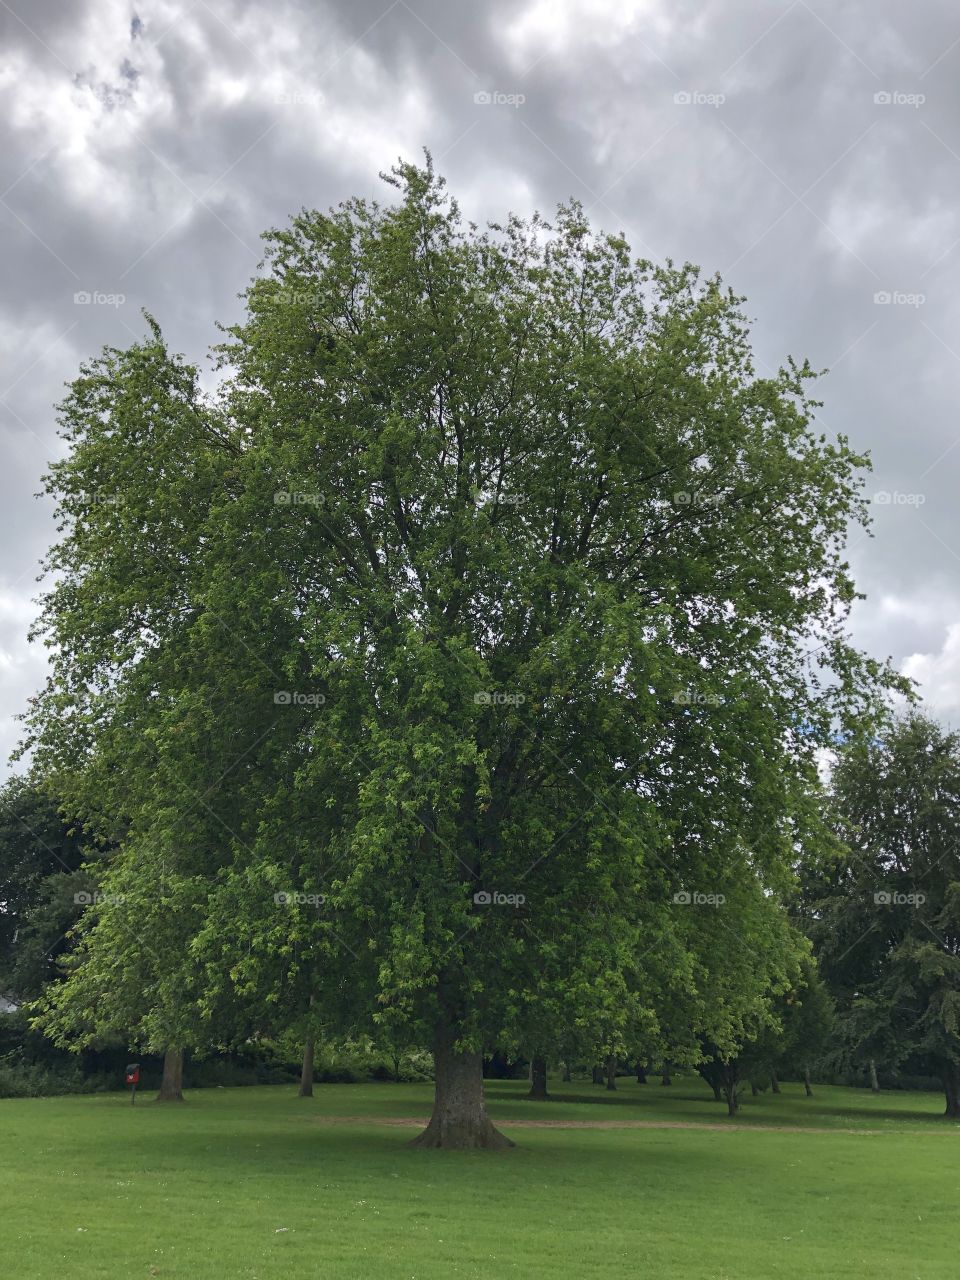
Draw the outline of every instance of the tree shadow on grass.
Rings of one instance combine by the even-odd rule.
[[[756,1098],[741,1095],[739,1111],[735,1117],[728,1117],[725,1103],[714,1098],[709,1090],[680,1086],[661,1093],[646,1086],[635,1087],[629,1083],[616,1091],[579,1092],[550,1089],[548,1101],[536,1105],[548,1107],[554,1103],[566,1106],[588,1106],[629,1113],[639,1119],[638,1113],[646,1113],[652,1120],[731,1121],[735,1123],[755,1123],[758,1127],[784,1125],[810,1126],[831,1125],[868,1128],[889,1123],[929,1126],[933,1128],[951,1129],[960,1122],[949,1119],[942,1114],[943,1103],[932,1094],[917,1094],[917,1101],[928,1099],[934,1104],[930,1108],[908,1104],[903,1107],[871,1105],[869,1093],[859,1098],[837,1100],[816,1092],[809,1098],[792,1088],[778,1095],[765,1092]],[[485,1090],[489,1104],[530,1103],[526,1090],[509,1087],[506,1082],[487,1081]]]
[[[811,1105],[811,1113],[819,1117],[832,1117],[849,1122],[856,1121],[867,1127],[878,1121],[914,1123],[927,1123],[938,1126],[947,1127],[960,1124],[959,1120],[951,1120],[943,1114],[942,1110],[898,1109],[883,1107],[858,1108],[844,1104],[822,1103],[815,1096],[808,1100]],[[795,1112],[791,1110],[790,1115],[803,1116],[803,1111],[798,1107]]]
[[[714,1111],[722,1105],[714,1100],[711,1093],[682,1089],[672,1092],[666,1097],[656,1096],[619,1089],[615,1091],[598,1090],[596,1094],[558,1091],[551,1087],[548,1092],[547,1103],[556,1103],[613,1107],[633,1107],[651,1111],[673,1109],[680,1104],[698,1106],[702,1104],[705,1111]],[[526,1091],[498,1087],[498,1082],[486,1081],[485,1094],[488,1102],[513,1102],[526,1103],[531,1101]]]

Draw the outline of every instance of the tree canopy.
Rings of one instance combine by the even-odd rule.
[[[123,1020],[152,1042],[205,1042],[309,1015],[335,1026],[413,1027],[436,1048],[438,1100],[425,1145],[496,1145],[479,1084],[483,1046],[552,1043],[687,1045],[692,1062],[700,1036],[730,1050],[794,982],[805,950],[779,911],[799,844],[817,835],[806,796],[830,733],[870,724],[891,674],[849,646],[845,618],[855,592],[842,550],[850,522],[866,522],[860,455],[816,430],[806,362],[757,375],[740,298],[693,267],[635,261],[623,237],[593,232],[580,206],[480,229],[465,221],[431,165],[394,169],[390,203],[352,200],[327,214],[307,210],[267,237],[265,266],[246,293],[246,317],[219,344],[220,391],[203,396],[196,368],[168,352],[158,325],[128,351],[108,350],[84,367],[60,410],[68,452],[47,477],[62,519],[39,631],[53,647],[53,676],[31,709],[29,745],[92,830],[121,842],[105,880],[115,895],[90,910],[66,980],[52,991],[44,1019],[64,1037]],[[149,998],[113,979],[149,947]]]

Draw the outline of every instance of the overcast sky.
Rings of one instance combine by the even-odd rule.
[[[428,147],[469,217],[544,212],[573,195],[606,230],[624,231],[639,255],[697,262],[747,296],[759,361],[773,367],[789,353],[831,370],[820,384],[824,426],[872,452],[873,536],[852,539],[849,556],[866,599],[853,617],[856,642],[919,679],[927,704],[950,723],[960,723],[960,539],[958,535],[960,328],[960,13],[952,0],[761,0],[537,0],[530,4],[456,0],[234,3],[101,0],[0,0],[2,293],[0,297],[0,521],[0,753],[4,758],[19,734],[15,716],[45,673],[43,650],[27,642],[38,562],[54,533],[49,505],[35,496],[47,461],[58,453],[53,407],[84,357],[143,335],[142,306],[157,316],[172,346],[199,361],[216,338],[215,323],[238,317],[238,298],[260,259],[259,235],[305,206],[323,208],[356,194],[390,195],[376,175]]]

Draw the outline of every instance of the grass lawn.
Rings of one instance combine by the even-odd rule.
[[[821,1086],[809,1100],[799,1084],[750,1100],[733,1124],[699,1080],[679,1080],[670,1088],[622,1079],[616,1095],[586,1084],[550,1085],[567,1100],[532,1104],[519,1081],[488,1086],[491,1113],[508,1134],[517,1120],[670,1121],[720,1128],[514,1128],[517,1149],[502,1153],[410,1152],[404,1145],[416,1130],[379,1124],[378,1119],[427,1115],[430,1087],[409,1085],[318,1086],[314,1100],[298,1100],[287,1086],[194,1091],[184,1106],[161,1106],[144,1097],[132,1109],[125,1094],[0,1102],[0,1273],[18,1280],[161,1277],[261,1280],[446,1280],[450,1277],[651,1278],[666,1280],[765,1280],[769,1277],[928,1280],[958,1276],[956,1231],[960,1214],[960,1126],[941,1120],[942,1097],[932,1094],[882,1094]]]

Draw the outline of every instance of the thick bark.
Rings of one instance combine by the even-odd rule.
[[[773,1094],[780,1094],[781,1092],[780,1086],[776,1071],[771,1071],[771,1089]]]
[[[949,1118],[960,1119],[960,1067],[955,1063],[951,1062],[944,1065],[942,1076],[946,1100],[945,1116]]]
[[[607,1059],[606,1066],[606,1089],[614,1092],[617,1088],[616,1082],[617,1064],[616,1058],[612,1055]]]
[[[535,1054],[531,1061],[531,1087],[528,1095],[531,1099],[540,1100],[547,1100],[548,1096],[547,1089],[547,1063],[545,1057]]]
[[[481,1052],[460,1052],[455,1050],[456,1030],[452,1025],[444,1024],[437,1028],[434,1045],[435,1093],[433,1113],[426,1129],[408,1145],[420,1148],[468,1149],[502,1149],[515,1145],[494,1127],[486,1112],[483,1089],[482,1056]]]
[[[164,1055],[163,1072],[160,1090],[156,1098],[157,1102],[183,1102],[182,1084],[183,1072],[183,1049],[168,1047]]]
[[[875,1061],[871,1058],[868,1065],[870,1083],[871,1091],[876,1094],[880,1092],[880,1088],[877,1074]]]
[[[809,1097],[813,1096],[813,1091],[811,1086],[809,1066],[804,1068],[804,1076],[805,1096]]]
[[[315,1041],[311,1036],[305,1043],[302,1061],[302,1067],[298,1097],[313,1097]]]
[[[638,1084],[647,1084],[646,1071],[644,1066],[639,1060],[636,1064],[636,1079]]]

